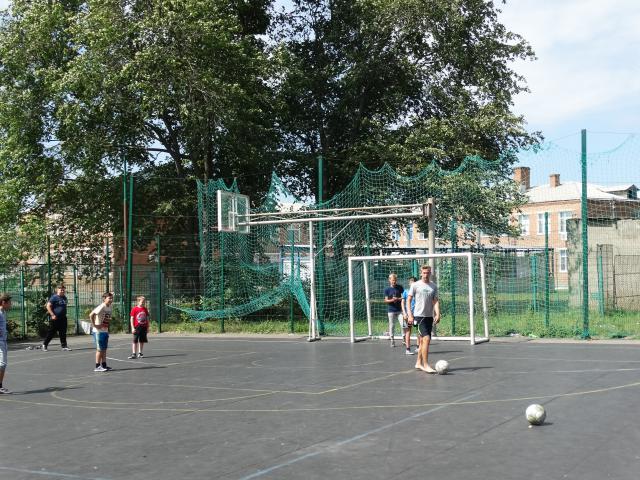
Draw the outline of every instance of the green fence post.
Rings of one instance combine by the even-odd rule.
[[[598,294],[599,312],[602,317],[605,313],[604,300],[604,287],[603,270],[602,255],[600,251],[598,251],[597,258],[597,270],[598,290]]]
[[[550,281],[549,248],[549,239],[548,216],[548,212],[545,212],[545,269],[545,327],[548,328],[550,321]]]
[[[457,275],[457,269],[454,257],[451,260],[451,299],[451,323],[452,335],[455,335],[456,327],[456,297]],[[450,230],[451,250],[454,254],[457,250],[457,222],[452,219]]]
[[[318,239],[317,252],[318,259],[316,272],[317,280],[317,315],[319,335],[325,335],[324,317],[325,305],[325,277],[324,234],[324,222],[320,221],[318,225],[317,238]],[[318,195],[317,202],[319,208],[322,208],[323,198],[323,158],[320,154],[318,157],[318,186],[317,191]],[[309,260],[314,261],[314,259]]]
[[[26,338],[26,308],[25,295],[24,272],[24,266],[20,266],[20,296],[21,302],[20,309],[22,329],[22,339]]]
[[[289,321],[290,333],[294,333],[294,297],[293,293],[294,283],[294,257],[295,253],[294,242],[294,231],[289,229],[290,243],[291,264],[290,273],[290,293],[289,298],[290,302],[289,309]]]
[[[133,218],[133,210],[134,206],[133,202],[134,188],[134,176],[131,172],[129,179],[128,229],[127,276],[126,301],[125,305],[126,309],[123,313],[123,326],[127,332],[131,333],[130,328],[130,323],[128,320],[128,313],[131,308],[133,276],[133,244],[132,240]]]
[[[534,312],[538,312],[537,297],[537,258],[535,253],[530,256],[531,262],[531,277],[532,299],[532,308]]]
[[[582,180],[581,203],[582,263],[582,281],[583,285],[582,292],[582,303],[583,329],[582,338],[586,339],[590,338],[589,327],[589,298],[588,253],[588,219],[587,196],[587,133],[585,128],[581,132],[581,166]]]
[[[51,254],[50,241],[50,237],[48,234],[46,238],[47,248],[47,280],[48,290],[47,297],[50,298],[52,294],[52,273]]]
[[[109,241],[107,238],[106,243],[106,250],[105,269],[106,287],[105,291],[110,293],[110,254]]]
[[[118,280],[119,278],[120,300],[120,305],[122,314],[124,317],[125,311],[125,296],[124,285],[123,272],[123,268],[121,267],[119,271]]]
[[[76,335],[80,334],[79,313],[79,297],[78,292],[77,271],[77,267],[74,263],[73,268],[73,278],[74,300],[74,304],[75,306],[74,311],[75,317]]]
[[[156,244],[157,250],[156,254],[157,264],[157,292],[158,304],[157,302],[158,310],[158,333],[162,333],[162,317],[163,309],[162,286],[162,278],[161,255],[161,243],[160,236],[156,234]]]
[[[224,310],[225,306],[225,266],[224,257],[225,241],[224,243],[225,236],[225,232],[220,232],[220,292],[221,310]],[[225,333],[225,320],[223,315],[220,319],[220,329],[221,333]]]

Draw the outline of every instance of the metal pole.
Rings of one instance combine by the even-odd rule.
[[[162,276],[161,253],[161,243],[160,236],[156,234],[156,244],[157,252],[156,250],[157,268],[157,309],[158,333],[162,333],[162,315],[163,311],[162,284]]]
[[[290,291],[289,298],[290,302],[289,309],[289,319],[290,333],[294,334],[294,297],[293,293],[294,283],[294,264],[295,248],[294,244],[295,238],[293,229],[289,231],[290,243],[290,264],[291,262],[290,271]]]
[[[370,224],[367,222],[365,226],[365,230],[366,248],[365,246],[366,255],[370,255],[371,253],[370,229]]]
[[[219,278],[220,294],[220,298],[221,309],[222,311],[225,307],[225,260],[224,262],[225,254],[225,239],[226,235],[224,232],[220,232],[220,274]],[[220,327],[221,333],[225,333],[225,319],[223,315],[220,319]]]
[[[354,303],[353,280],[353,263],[350,258],[348,261],[348,284],[349,306],[350,334],[350,339],[351,343],[355,343],[355,318]]]
[[[318,225],[318,275],[318,301],[317,312],[319,335],[325,335],[324,322],[325,296],[325,284],[324,248],[324,222],[320,221]],[[322,155],[318,155],[318,177],[317,202],[319,207],[322,208],[323,198],[323,159]]]
[[[452,318],[451,323],[452,335],[455,335],[456,327],[456,311],[457,267],[455,259],[451,259],[451,314]],[[454,254],[457,250],[457,221],[452,220],[450,233],[451,241],[451,249]]]
[[[582,293],[583,327],[582,339],[586,339],[590,338],[589,327],[589,292],[588,245],[588,221],[587,198],[587,133],[585,128],[581,132],[581,162],[582,178],[581,211],[582,243],[582,280],[583,286]]]
[[[549,239],[548,212],[545,212],[544,216],[545,220],[545,327],[548,328],[549,326],[550,314],[550,282],[549,247]]]
[[[48,292],[47,296],[51,298],[52,292],[52,270],[51,257],[50,236],[48,235],[46,236],[47,248],[47,271],[48,279],[47,277]]]
[[[107,239],[106,242],[106,248],[105,269],[105,276],[106,292],[110,292],[110,256],[109,239]]]
[[[429,254],[434,255],[436,247],[435,228],[435,200],[432,196],[428,200],[428,208],[429,216],[428,214],[429,244]],[[434,277],[435,275],[435,259],[430,257],[429,261]]]
[[[604,304],[604,290],[603,292],[604,287],[602,255],[600,251],[598,251],[597,256],[598,293],[599,312],[601,316],[604,316],[605,311]]]
[[[475,329],[474,306],[473,276],[473,263],[472,261],[473,257],[471,253],[467,253],[468,273],[468,296],[469,308],[470,330],[470,339],[471,345],[475,345]]]
[[[310,320],[309,339],[310,341],[315,340],[317,336],[316,331],[316,323],[317,317],[316,302],[315,279],[314,241],[313,234],[313,222],[309,222],[309,262],[310,284]]]
[[[79,317],[80,319],[79,304],[78,286],[77,275],[77,267],[74,263],[73,268],[73,278],[74,300],[74,314],[75,318],[76,334],[80,334],[80,322]]]
[[[370,294],[369,281],[368,266],[368,262],[364,260],[363,265],[363,269],[365,292],[366,310],[368,329],[368,334],[370,338],[372,335],[372,318],[371,313]]]
[[[486,278],[485,257],[481,256],[483,257],[479,257],[480,265],[481,288],[482,296],[483,322],[484,320],[484,332],[485,338],[489,338],[488,313],[487,293],[486,282]]]
[[[134,176],[132,172],[129,176],[129,196],[128,239],[127,271],[126,306],[125,304],[126,309],[123,313],[123,326],[126,326],[126,331],[130,333],[130,323],[128,320],[128,314],[131,307],[133,276],[133,249],[132,236],[133,212]]]
[[[538,312],[537,295],[537,281],[538,283],[537,274],[537,258],[534,252],[530,257],[531,269],[531,278],[532,300],[532,308],[534,312]]]
[[[20,310],[21,314],[22,334],[22,338],[26,338],[26,312],[25,293],[24,270],[24,266],[20,266],[20,290],[21,308]]]

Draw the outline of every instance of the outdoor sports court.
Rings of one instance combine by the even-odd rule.
[[[0,479],[392,479],[396,478],[501,479],[636,479],[640,470],[640,427],[636,419],[640,405],[640,357],[637,343],[554,343],[518,340],[497,340],[473,346],[465,342],[433,341],[430,360],[448,359],[451,371],[443,377],[414,370],[415,356],[405,356],[403,347],[390,348],[387,342],[374,340],[353,344],[338,338],[310,343],[299,337],[185,337],[163,335],[151,337],[143,359],[128,360],[130,336],[112,335],[108,355],[113,372],[93,373],[94,349],[88,336],[71,338],[72,352],[62,352],[53,341],[48,352],[25,350],[25,344],[11,344],[5,385],[15,393],[0,397]],[[530,403],[544,404],[548,418],[544,426],[529,428],[523,412]]]

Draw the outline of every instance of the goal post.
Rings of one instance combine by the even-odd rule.
[[[489,341],[489,332],[485,258],[483,254],[470,252],[459,252],[457,253],[394,255],[348,256],[348,284],[350,339],[352,343],[371,338],[389,338],[389,335],[374,335],[373,327],[374,323],[371,295],[371,264],[378,266],[378,271],[391,273],[394,267],[410,261],[414,264],[414,275],[416,270],[415,261],[420,260],[436,264],[433,273],[434,282],[438,285],[441,308],[441,314],[446,311],[452,312],[454,321],[456,317],[456,302],[467,303],[466,312],[457,311],[458,314],[466,314],[468,321],[468,335],[466,335],[467,328],[460,327],[466,334],[456,335],[455,323],[449,325],[452,334],[444,336],[433,335],[436,340],[467,340],[473,345]],[[476,309],[475,304],[479,292],[483,323],[481,332],[477,332]],[[356,320],[361,325],[362,319],[356,317],[364,315],[366,320],[366,335],[357,335]],[[364,294],[364,308],[356,312],[357,296]],[[381,284],[386,281],[387,275],[378,275],[377,282]],[[356,293],[356,275],[361,272],[362,277],[358,285],[359,289]],[[442,306],[448,301],[453,305],[453,311]],[[477,273],[480,289],[477,293],[477,282],[473,272]],[[392,263],[388,268],[382,267],[387,262]],[[361,271],[356,268],[359,264],[363,265]],[[462,273],[466,269],[466,278]]]

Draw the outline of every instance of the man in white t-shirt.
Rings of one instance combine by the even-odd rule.
[[[422,370],[428,373],[435,373],[435,371],[428,363],[428,355],[429,347],[433,326],[440,321],[440,310],[437,286],[430,280],[431,274],[431,267],[427,265],[421,266],[421,276],[420,280],[411,284],[407,298],[407,302],[411,305],[414,300],[415,304],[413,311],[409,308],[409,323],[417,326],[418,334],[421,338],[415,368]]]
[[[102,295],[103,302],[90,313],[90,319],[95,331],[94,333],[97,351],[95,357],[95,372],[105,372],[112,369],[107,366],[106,359],[109,335],[109,324],[111,319],[112,313],[113,294],[108,292]]]

